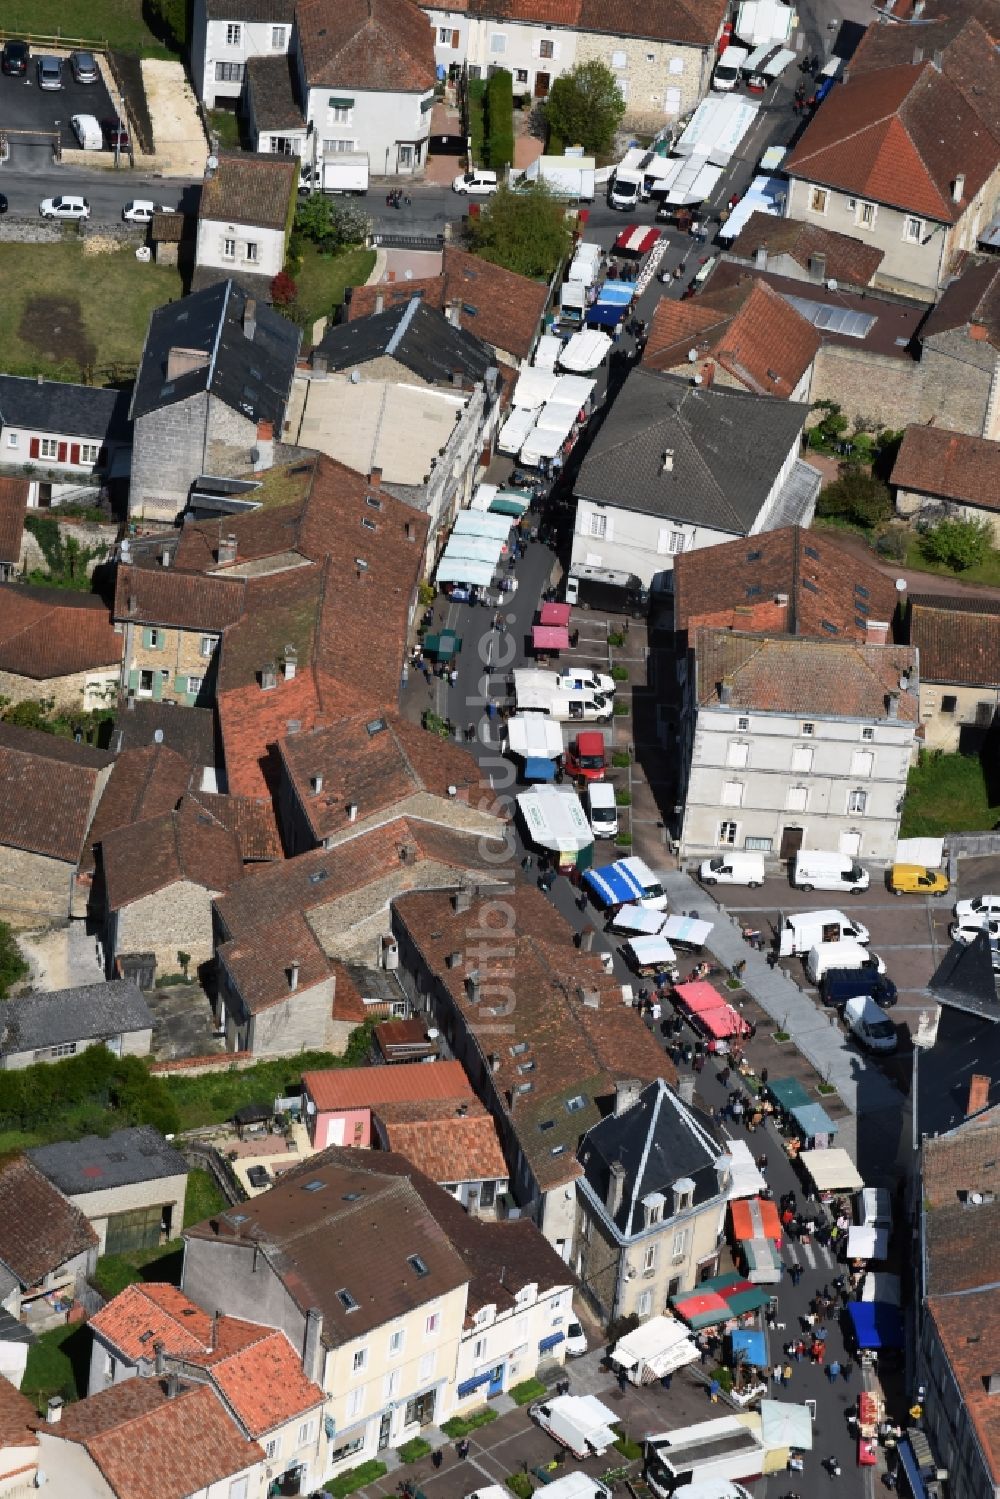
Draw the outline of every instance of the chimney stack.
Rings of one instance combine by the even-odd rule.
[[[155,1364],[154,1362],[155,1373],[158,1377],[162,1377],[165,1373],[166,1369],[165,1352],[166,1354],[165,1345],[162,1340],[156,1340],[153,1345]]]
[[[314,378],[325,378],[328,372],[328,360],[327,356],[317,352],[312,355],[312,371]]]
[[[380,292],[377,291],[374,304],[374,315],[380,315],[384,310],[384,295]]]
[[[952,186],[952,201],[957,205],[964,199],[965,193],[966,178],[964,173],[958,173]]]
[[[61,1420],[62,1412],[64,1401],[62,1397],[58,1396],[48,1398],[46,1412],[46,1419],[49,1424],[58,1424]]]
[[[467,889],[462,888],[456,891],[452,898],[452,902],[453,910],[457,913],[468,911],[471,906],[471,892]]]
[[[827,257],[824,253],[814,252],[808,257],[808,266],[810,279],[821,284],[826,278]]]
[[[912,61],[915,66],[920,64],[923,60],[924,56],[923,48],[919,46],[915,46],[913,50]]]
[[[766,271],[768,263],[768,248],[766,242],[763,242],[757,246],[754,255],[754,260],[755,268],[760,271]]]
[[[284,648],[283,659],[283,675],[286,682],[295,678],[297,666],[297,650],[295,646],[291,644],[286,644]]]
[[[370,471],[367,477],[368,485],[374,492],[380,489],[382,477],[382,469],[379,467],[373,467]]]
[[[661,459],[661,474],[670,473],[673,471],[674,463],[674,451],[671,447],[663,451]]]
[[[243,315],[243,330],[247,341],[253,341],[256,333],[256,299],[248,297],[245,303]]]
[[[261,690],[265,691],[274,690],[277,686],[277,667],[276,663],[272,661],[264,664],[261,670]]]
[[[615,1081],[615,1090],[614,1116],[619,1117],[638,1101],[641,1091],[641,1083],[639,1079],[632,1078]]]
[[[869,620],[866,622],[865,643],[882,645],[888,643],[889,633],[889,623]]]
[[[988,1106],[991,1081],[990,1075],[974,1073],[970,1078],[966,1112],[967,1118],[981,1111]]]
[[[606,1205],[609,1214],[613,1219],[621,1209],[625,1187],[625,1169],[620,1161],[614,1161],[610,1166]]]
[[[237,556],[237,538],[234,533],[230,533],[220,538],[217,551],[217,560],[220,565],[225,565],[235,563]]]
[[[217,1350],[219,1346],[219,1331],[222,1315],[221,1311],[217,1309],[213,1314],[211,1327],[210,1340],[210,1348],[213,1352]]]
[[[274,460],[274,432],[273,425],[269,420],[258,420],[253,469],[255,473],[263,472],[272,468]]]
[[[731,678],[727,677],[722,680],[719,689],[720,703],[724,706],[730,706],[732,702],[733,683]]]
[[[898,719],[899,713],[899,692],[894,690],[887,693],[887,715],[890,720],[894,720]]]
[[[168,1399],[174,1399],[177,1395],[179,1391],[179,1376],[177,1372],[171,1371],[167,1376],[166,1395]]]
[[[322,1313],[316,1306],[307,1309],[302,1362],[303,1371],[307,1379],[321,1384],[323,1375],[322,1361],[322,1340],[323,1318]]]
[[[932,54],[932,65],[939,74],[942,70],[943,58],[943,54],[941,50],[935,50]]]
[[[300,964],[297,959],[293,959],[289,966],[288,974],[290,991],[295,992],[298,988],[300,969]]]
[[[359,808],[357,802],[352,802],[347,805],[347,812],[348,818],[351,823],[355,822],[357,818]]]

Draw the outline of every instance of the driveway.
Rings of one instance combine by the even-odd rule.
[[[58,91],[43,91],[37,87],[35,64],[36,56],[47,55],[43,49],[33,47],[27,79],[0,75],[0,129],[7,133],[12,149],[8,169],[18,171],[43,171],[51,167],[51,135],[57,131],[63,148],[75,148],[78,144],[69,123],[73,114],[92,114],[100,120],[114,118],[115,111],[103,79],[88,85],[76,84],[66,57],[62,61],[63,88]]]

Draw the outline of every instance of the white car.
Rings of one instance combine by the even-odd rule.
[[[1000,918],[1000,895],[984,894],[971,899],[958,901],[953,909],[958,924],[971,925],[978,920],[982,926],[987,920]]]
[[[583,691],[602,696],[614,696],[617,684],[610,675],[584,668],[579,670],[570,670],[557,674],[557,690],[573,692]]]
[[[161,212],[166,213],[173,213],[175,209],[165,206],[159,206],[149,200],[133,200],[126,203],[122,210],[122,219],[127,222],[146,224],[150,222],[154,214]]]
[[[72,220],[79,220],[88,219],[92,213],[87,199],[81,197],[64,195],[59,197],[46,199],[41,202],[39,211],[42,217]]]
[[[588,1349],[586,1336],[580,1323],[574,1320],[569,1322],[566,1333],[566,1354],[572,1357],[581,1356],[587,1353]]]
[[[457,176],[453,182],[453,191],[459,194],[475,196],[488,196],[494,194],[499,186],[496,172],[480,169],[473,169]]]
[[[1000,921],[978,916],[971,918],[960,918],[949,927],[949,935],[952,940],[969,946],[983,932],[988,935],[991,944],[995,949],[1000,943]]]

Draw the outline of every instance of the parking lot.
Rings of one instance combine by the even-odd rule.
[[[43,54],[33,49],[26,78],[0,74],[0,128],[7,136],[10,146],[9,166],[13,171],[50,171],[54,138],[57,132],[62,147],[69,149],[78,145],[70,125],[70,118],[76,114],[92,114],[100,121],[114,117],[116,112],[107,88],[100,74],[97,83],[83,85],[75,82],[67,56],[63,56],[62,77],[63,87],[59,90],[42,90],[37,86],[36,57]]]

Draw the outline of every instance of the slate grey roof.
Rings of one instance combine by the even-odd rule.
[[[631,372],[593,441],[574,487],[577,498],[738,534],[748,534],[789,452],[795,447],[810,406],[736,391],[695,387],[685,380],[640,368]],[[664,469],[664,454],[671,453],[670,468]]]
[[[9,1000],[0,1009],[0,1055],[44,1048],[71,1042],[99,1041],[127,1032],[152,1028],[153,1018],[138,987],[130,981],[113,981],[43,993],[34,993]]]
[[[214,709],[208,708],[185,708],[178,712],[172,703],[133,699],[121,699],[109,746],[116,756],[126,749],[137,749],[160,743],[173,750],[194,765],[201,767],[214,767],[221,757],[217,753]]]
[[[940,1004],[969,1012],[995,1024],[1000,1021],[1000,1005],[993,970],[989,935],[985,931],[977,934],[969,944],[954,941],[929,981],[928,988],[931,994]]]
[[[127,428],[128,394],[124,391],[0,374],[0,425],[22,427],[44,432],[49,431],[70,437],[80,437],[103,443],[110,438],[124,438]]]
[[[251,56],[247,63],[247,76],[253,121],[258,131],[269,129],[301,130],[306,123],[298,93],[298,78],[295,60],[289,55],[273,54],[262,56]]]
[[[468,382],[481,382],[489,368],[496,368],[496,358],[491,348],[475,335],[455,325],[440,311],[415,298],[381,313],[329,328],[315,351],[326,358],[330,370],[343,371],[382,357],[390,357],[403,365],[420,379],[429,383],[451,383],[453,372],[460,372]]]
[[[662,1219],[673,1217],[673,1184],[686,1177],[694,1183],[693,1205],[697,1207],[721,1192],[715,1163],[724,1152],[697,1111],[683,1104],[662,1078],[645,1087],[636,1103],[618,1116],[610,1115],[586,1133],[578,1151],[586,1182],[603,1204],[607,1201],[611,1163],[620,1162],[625,1172],[623,1202],[614,1222],[621,1235],[628,1237],[643,1230],[645,1215],[641,1200],[650,1192],[664,1195]]]
[[[295,0],[207,0],[206,11],[209,20],[227,21],[291,23],[294,17]]]
[[[25,1153],[38,1171],[67,1197],[186,1174],[189,1168],[183,1157],[167,1143],[163,1136],[150,1125],[116,1131],[105,1138],[90,1135],[76,1141],[66,1141],[34,1148]]]
[[[983,1107],[994,1108],[1000,1105],[1000,1025],[986,1021],[978,1015],[944,1005],[941,1010],[933,1046],[929,1049],[915,1048],[917,1068],[916,1093],[916,1137],[941,1133],[961,1125],[965,1118],[972,1074],[987,1076],[991,1082]]]
[[[267,419],[280,432],[301,338],[301,330],[270,308],[257,301],[252,337],[248,337],[244,322],[249,296],[230,279],[153,311],[133,395],[131,416],[135,419],[170,404],[185,400],[207,389],[230,408],[254,422]],[[204,358],[204,362],[168,381],[167,364],[170,351],[175,348]]]

